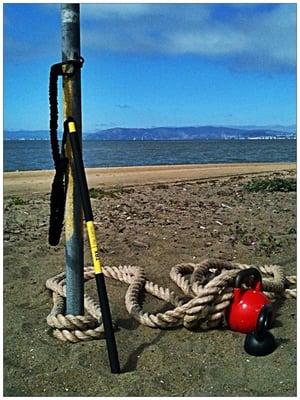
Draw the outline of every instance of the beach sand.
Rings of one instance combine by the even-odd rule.
[[[140,185],[167,182],[194,181],[194,180],[215,178],[253,173],[278,171],[296,168],[295,163],[246,163],[242,164],[231,164],[179,165],[157,166],[125,167],[97,168],[86,168],[87,179],[89,187],[102,186],[127,185]],[[4,173],[4,184],[5,194],[12,194],[41,193],[49,191],[53,177],[53,171],[47,170],[45,171],[26,171],[8,172]]]
[[[265,357],[254,357],[245,353],[243,347],[245,335],[222,328],[205,331],[191,331],[182,327],[170,330],[157,330],[140,325],[127,313],[124,303],[127,284],[106,278],[112,316],[117,327],[116,336],[122,373],[118,376],[110,373],[104,340],[73,344],[63,343],[52,337],[52,330],[47,326],[46,318],[52,307],[52,297],[45,287],[45,281],[64,270],[64,236],[57,247],[48,246],[49,194],[54,171],[4,173],[4,396],[11,396],[270,396],[296,396],[296,300],[280,298],[276,303],[276,317],[272,330],[278,344],[276,351]],[[255,178],[296,178],[296,164],[235,164],[220,165],[108,168],[87,169],[94,213],[101,258],[104,265],[136,265],[144,268],[147,279],[181,293],[169,277],[169,270],[177,264],[187,262],[198,263],[207,258],[219,258],[253,265],[280,264],[287,275],[296,274],[296,192],[249,192],[243,186]],[[169,306],[147,294],[144,301],[144,309],[149,312],[165,311]],[[97,300],[94,280],[85,285],[86,293]],[[88,243],[85,236],[85,265],[91,265]]]

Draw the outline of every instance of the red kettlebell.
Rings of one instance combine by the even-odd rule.
[[[255,330],[262,307],[267,304],[271,304],[270,300],[267,297],[262,291],[262,278],[260,272],[254,268],[251,268],[241,271],[237,274],[233,291],[233,299],[227,311],[227,322],[230,329],[234,331],[245,333],[249,333]],[[242,283],[245,283],[246,278],[250,278],[251,277],[255,278],[250,289],[241,288]],[[273,318],[273,310],[269,319],[269,325]]]

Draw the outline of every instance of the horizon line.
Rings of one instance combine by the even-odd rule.
[[[256,124],[247,123],[238,125],[232,124],[213,124],[191,125],[181,125],[177,126],[165,125],[156,126],[140,127],[136,127],[115,126],[104,128],[100,128],[89,131],[82,130],[85,133],[94,133],[98,131],[103,131],[113,129],[149,129],[172,128],[199,128],[201,127],[236,128],[236,129],[248,127],[250,126],[254,128],[260,128],[260,129],[278,126],[287,128],[288,127],[297,127],[297,123],[289,123],[285,124],[281,123],[272,123]],[[3,128],[3,132],[7,131],[12,132],[34,132],[49,131],[49,129],[30,129],[18,128],[20,129],[13,128],[11,129],[7,128]],[[62,132],[62,130],[58,129],[58,132]]]

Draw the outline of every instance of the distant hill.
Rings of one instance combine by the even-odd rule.
[[[193,126],[191,127],[166,127],[144,128],[113,128],[105,130],[101,130],[93,133],[84,133],[82,137],[86,140],[171,140],[224,139],[252,139],[256,138],[260,139],[275,138],[295,138],[296,132],[296,127],[292,128],[292,126],[286,127],[279,126],[273,130],[268,127],[263,128],[250,126],[242,127],[201,126]],[[27,131],[22,130],[18,131],[4,131],[4,140],[49,140],[49,132],[45,130],[39,131]]]
[[[208,139],[229,139],[278,138],[286,138],[294,135],[289,132],[272,130],[268,129],[246,129],[225,127],[207,126],[201,126],[197,127],[169,127],[147,128],[114,128],[106,130],[102,130],[94,133],[90,133],[84,136],[88,140],[185,140]]]

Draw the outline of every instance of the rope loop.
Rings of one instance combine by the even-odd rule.
[[[196,328],[205,329],[215,328],[225,323],[225,314],[232,298],[232,291],[236,275],[239,271],[254,266],[215,259],[208,259],[198,264],[190,263],[179,264],[173,267],[170,272],[170,277],[182,292],[184,296],[178,296],[175,292],[147,280],[144,270],[140,267],[127,265],[113,266],[104,266],[103,270],[104,276],[129,284],[125,297],[125,306],[130,315],[140,323],[151,328],[167,329],[174,327],[183,326],[188,329]],[[53,336],[62,341],[75,343],[79,341],[84,341],[103,338],[103,327],[100,307],[94,300],[86,295],[84,296],[85,316],[64,315],[65,305],[65,273],[61,273],[46,281],[46,287],[52,291],[54,305],[47,319],[48,325],[54,329]],[[272,300],[277,296],[288,298],[296,298],[296,288],[289,287],[296,284],[296,276],[286,276],[279,265],[265,265],[260,267],[255,266],[260,272],[263,278],[262,282],[265,294]],[[146,292],[171,305],[173,307],[163,313],[152,314],[144,311],[140,300],[142,292]],[[84,280],[87,281],[95,278],[93,267],[84,267]]]

